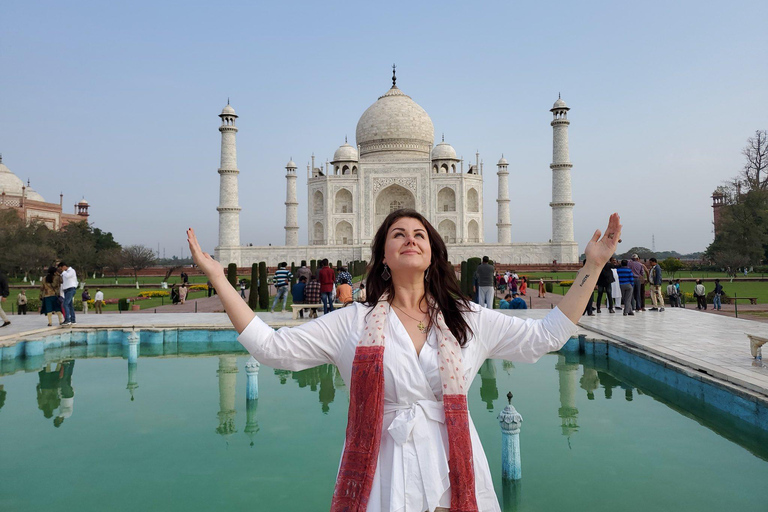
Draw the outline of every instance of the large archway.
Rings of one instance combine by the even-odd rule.
[[[349,222],[345,221],[341,221],[336,225],[335,232],[335,239],[337,245],[345,245],[353,243],[353,230],[352,226]]]
[[[438,193],[438,212],[452,212],[456,211],[456,195],[453,189],[447,187],[443,187]]]
[[[468,224],[468,242],[480,243],[479,232],[479,228],[478,224],[475,220],[471,220]]]
[[[324,245],[324,231],[323,224],[317,221],[314,226],[314,245]]]
[[[322,214],[324,211],[324,200],[322,192],[318,190],[314,193],[313,198],[313,210],[314,214]]]
[[[343,189],[339,190],[336,194],[335,199],[335,213],[353,213],[353,197],[351,193],[348,189]]]
[[[439,223],[438,227],[438,231],[440,235],[445,243],[456,243],[456,225],[451,219],[445,219]]]
[[[467,211],[475,213],[479,212],[479,199],[477,190],[473,188],[470,188],[467,193]]]
[[[403,208],[415,209],[416,203],[415,197],[410,191],[399,185],[393,184],[379,192],[375,202],[375,223],[374,230],[375,232],[390,212]]]

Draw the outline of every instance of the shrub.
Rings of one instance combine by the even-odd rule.
[[[227,270],[227,276],[228,280],[233,287],[237,289],[238,288],[237,283],[237,265],[234,263],[229,263]]]
[[[564,288],[569,288],[573,285],[574,281],[572,280],[568,280],[570,281],[561,281],[560,280],[559,285]]]
[[[317,275],[317,260],[313,259],[314,260],[310,260],[310,268],[311,272],[313,275]]]
[[[253,289],[249,295],[248,302],[249,307],[253,310],[257,309],[258,303],[259,293],[254,293]],[[251,269],[251,283],[258,283],[259,275],[259,263],[253,263]]]
[[[259,298],[259,308],[266,310],[269,305],[269,296],[267,274],[267,269],[266,262],[259,262],[259,288],[258,292]]]
[[[189,285],[188,288],[189,291],[207,291],[207,284],[196,284],[192,285]]]
[[[553,293],[553,288],[554,286],[552,282],[548,281],[546,282],[545,283],[545,288],[546,292],[551,293]]]
[[[126,298],[120,298],[118,301],[118,311],[126,311],[129,309],[128,304],[128,299]]]
[[[170,294],[170,292],[162,290],[152,290],[150,291],[144,291],[139,293],[138,297],[149,297],[147,298],[156,297],[168,297]]]

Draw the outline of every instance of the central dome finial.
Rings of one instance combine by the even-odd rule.
[[[396,87],[396,66],[394,63],[392,66],[393,71],[392,80],[393,87]]]

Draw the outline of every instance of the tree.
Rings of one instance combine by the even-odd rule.
[[[99,266],[114,276],[116,283],[119,272],[126,266],[123,250],[118,248],[114,248],[102,252],[99,256]]]
[[[759,264],[766,256],[766,250],[768,246],[768,190],[750,190],[740,196],[739,201],[722,209],[720,229],[713,242],[706,250],[706,257],[723,268],[731,267],[732,270],[740,267]]]
[[[674,279],[675,273],[685,268],[685,264],[678,259],[673,257],[669,257],[658,263],[664,271],[670,274],[672,279]]]
[[[617,259],[630,259],[636,253],[640,259],[647,259],[655,256],[655,254],[652,250],[641,246],[633,247],[626,252],[622,254],[617,256]]]
[[[741,153],[745,156],[746,161],[740,175],[747,186],[749,190],[768,190],[768,132],[765,130],[756,130],[753,137],[748,138],[747,144]]]
[[[138,283],[138,272],[151,266],[155,260],[155,255],[153,249],[142,245],[133,245],[123,248],[123,255],[125,259],[125,265],[133,269],[135,281]]]

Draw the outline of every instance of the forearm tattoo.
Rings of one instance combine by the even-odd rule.
[[[581,282],[580,287],[582,287],[586,281],[590,276],[589,274],[586,274],[583,278]]]

